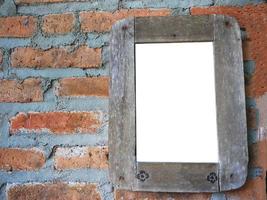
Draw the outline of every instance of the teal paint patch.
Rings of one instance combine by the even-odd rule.
[[[172,11],[171,15],[173,16],[184,15],[190,15],[190,9],[188,8],[174,8],[176,9],[172,9]]]
[[[256,103],[255,99],[250,97],[246,97],[246,107],[249,108],[256,108]]]
[[[101,183],[101,185],[99,187],[101,194],[102,199],[107,200],[114,200],[114,194],[113,196],[114,189],[112,183],[108,182],[103,182],[105,183]]]
[[[250,81],[255,71],[255,61],[251,60],[247,60],[249,61],[244,61],[244,71],[245,85],[249,85],[250,83]]]
[[[173,0],[160,0],[162,1],[154,0],[122,0],[121,4],[120,4],[122,8],[188,8],[194,6],[206,6],[213,5],[213,0],[194,0],[196,1],[180,0],[175,1]]]
[[[211,200],[227,200],[226,197],[224,193],[213,193],[211,197]]]
[[[263,169],[259,167],[255,167],[253,168],[249,168],[248,171],[248,179],[254,179],[258,177],[262,177],[263,175]]]
[[[7,200],[6,195],[6,191],[5,193],[6,189],[6,183],[2,183],[2,185],[0,182],[0,199],[3,200]]]
[[[108,111],[108,98],[86,97],[58,97],[56,101],[46,102],[40,102],[26,103],[28,104],[22,103],[1,103],[0,106],[0,113],[5,114],[6,114],[10,117],[15,115],[18,112],[23,112],[34,111],[38,112],[59,111],[84,111],[97,110]]]
[[[11,48],[19,47],[28,46],[31,44],[31,39],[26,38],[28,39],[14,38],[0,38],[0,47],[6,48],[10,49]]]
[[[109,44],[109,33],[88,33],[87,36],[87,43],[89,47],[94,48],[99,48],[104,46],[108,46]]]
[[[253,130],[249,129],[247,135],[248,133],[247,137],[248,141],[248,145],[251,145],[257,143],[259,141],[259,137],[258,130]]]
[[[11,16],[16,15],[16,6],[13,0],[3,0],[2,4],[0,6],[0,16]]]
[[[218,6],[242,6],[248,4],[256,4],[266,2],[265,0],[215,0],[215,5]]]
[[[10,50],[8,49],[2,49],[3,55],[3,60],[1,65],[2,71],[3,69],[2,74],[2,78],[5,78],[6,75],[9,74],[10,59],[9,58]]]
[[[43,168],[38,171],[18,171],[8,172],[0,171],[0,181],[5,180],[6,183],[14,183],[45,182],[51,182],[55,181],[72,182],[90,182],[95,183],[100,182],[107,182],[108,178],[108,174],[107,170],[89,169],[82,169],[72,170],[58,171],[53,169],[53,166],[48,166],[44,168]]]
[[[103,68],[97,69],[98,68],[93,69],[89,69],[71,68],[59,68],[53,69],[49,68],[43,69],[37,69],[19,68],[11,68],[9,72],[12,74],[16,74],[16,76],[20,79],[25,79],[31,77],[39,77],[55,79],[59,78],[74,77],[82,77],[89,76],[87,77],[103,76],[107,76],[109,72],[107,68]],[[8,78],[8,76],[5,77]]]
[[[251,77],[255,71],[255,61],[251,60],[246,60],[248,61],[244,61],[244,70],[245,78],[251,78]]]
[[[18,6],[17,11],[20,14],[27,14],[39,16],[40,15],[45,15],[65,12],[87,11],[92,10],[102,10],[113,11],[118,9],[118,1],[120,0],[107,0],[109,1],[103,0],[92,0],[88,2],[72,2],[64,3],[42,4],[30,6]]]
[[[45,50],[50,48],[61,47],[68,45],[75,44],[75,42],[79,37],[72,33],[70,33],[66,35],[52,36],[44,36],[40,34],[39,34],[32,39],[32,43],[31,43],[33,47],[37,47]]]
[[[75,133],[67,135],[57,135],[49,133],[38,133],[34,132],[28,133],[26,132],[22,133],[18,133],[9,137],[7,140],[0,143],[1,147],[10,147],[17,148],[15,147],[24,148],[37,147],[42,149],[44,148],[48,148],[48,153],[53,147],[54,146],[99,146],[97,145],[103,146],[107,145],[108,141],[107,140],[108,133],[107,128],[107,126],[105,126],[100,129],[96,135],[88,134],[75,134]]]

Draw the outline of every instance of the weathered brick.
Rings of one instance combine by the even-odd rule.
[[[43,22],[42,31],[49,34],[62,34],[70,32],[73,30],[75,23],[75,19],[74,14],[70,13],[65,13],[67,14],[56,14],[48,15],[43,17]]]
[[[267,140],[265,139],[262,140],[249,146],[249,166],[252,167],[260,167],[264,169],[267,169]]]
[[[184,194],[178,193],[163,193],[143,192],[136,192],[124,190],[116,190],[115,195],[115,200],[158,200],[156,199],[165,200],[206,200],[210,200],[211,195],[206,193],[190,194],[182,193]]]
[[[7,171],[18,170],[34,170],[39,169],[44,165],[45,161],[45,157],[42,151],[39,150],[34,148],[32,149],[11,148],[10,148],[0,148],[0,169],[7,170]]]
[[[267,90],[267,81],[266,77],[267,71],[267,33],[267,6],[266,2],[261,4],[253,5],[249,5],[242,7],[215,6],[211,7],[203,8],[192,8],[190,12],[194,15],[205,14],[220,14],[232,16],[236,18],[239,22],[240,26],[245,28],[248,36],[247,40],[243,44],[244,55],[244,59],[255,60],[256,65],[256,69],[250,81],[246,91],[246,95],[256,97],[263,95]]]
[[[13,17],[1,17],[0,20],[0,25],[1,23],[0,30],[0,37],[17,37],[21,38],[26,37],[31,37],[34,33],[36,31],[37,25],[37,20],[35,17],[29,16],[15,16]]]
[[[18,48],[14,49],[11,55],[11,64],[13,67],[22,68],[62,68],[73,67],[84,68],[88,68],[97,67],[101,66],[101,49],[97,48],[96,49],[90,48],[86,46],[82,46],[70,52],[67,48],[54,48],[46,50],[37,49],[29,47],[23,48]]]
[[[87,78],[65,78],[60,80],[59,82],[58,91],[58,95],[61,96],[93,96],[104,97],[108,97],[109,93],[109,78],[107,77],[93,77],[89,78],[85,77]]]
[[[103,118],[102,112],[98,111],[92,112],[52,112],[42,113],[34,112],[24,113],[20,113],[13,117],[10,121],[10,133],[15,134],[22,131],[35,132],[40,132],[47,131],[54,134],[67,134],[84,133],[88,133],[95,134],[101,126]]]
[[[7,192],[8,200],[101,200],[100,194],[97,188],[97,184],[77,183],[72,184],[62,183],[46,183],[44,184],[39,183],[35,184],[28,184],[11,186]]]
[[[228,192],[224,193],[226,194],[226,199],[233,200],[266,200],[265,177],[258,177],[254,179],[247,180],[246,184],[241,188],[237,190],[235,190]]]
[[[258,109],[254,108],[248,108],[247,111],[247,127],[251,129],[256,129],[258,128],[259,116]]]
[[[38,79],[30,78],[22,81],[10,80],[0,80],[0,102],[22,102],[20,103],[29,102],[36,102],[43,101],[43,92],[41,86],[41,81]]]
[[[248,40],[244,40],[242,43],[243,57],[244,60],[251,60],[253,58],[252,53],[253,53],[252,48],[252,42]]]
[[[171,10],[167,9],[160,9],[156,10],[146,9],[133,9],[131,10],[119,10],[113,13],[109,12],[97,12],[93,11],[85,12],[81,12],[80,15],[81,27],[82,31],[87,32],[105,32],[110,30],[112,25],[117,21],[123,19],[123,18],[132,17],[158,16],[166,16],[171,14]]]
[[[106,147],[60,147],[56,149],[54,161],[55,168],[58,170],[72,169],[83,168],[91,168],[104,169],[108,168],[108,148]]]

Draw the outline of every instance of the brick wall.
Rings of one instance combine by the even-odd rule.
[[[0,2],[0,187],[0,199],[15,200],[89,199],[96,200],[131,200],[140,199],[183,200],[187,199],[196,200],[266,200],[266,192],[267,148],[265,131],[267,126],[267,3],[263,0],[196,0],[192,1],[174,0],[63,0],[5,0]],[[131,16],[155,16],[184,15],[186,14],[198,15],[207,14],[223,14],[236,17],[246,37],[243,44],[247,102],[248,132],[250,159],[248,180],[244,187],[238,190],[224,193],[204,194],[179,194],[134,192],[114,189],[108,178],[108,120],[109,72],[108,54],[109,32],[112,24],[118,20]]]

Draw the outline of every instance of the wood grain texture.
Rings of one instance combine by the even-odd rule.
[[[220,185],[220,190],[223,191],[234,189],[241,187],[245,182],[247,174],[248,153],[247,146],[247,137],[246,116],[245,103],[244,80],[243,66],[240,29],[235,19],[230,17],[222,16],[217,15],[215,19],[215,39],[214,43],[215,59],[216,100],[217,108],[217,121],[219,145]]]
[[[111,80],[110,86],[109,117],[109,147],[110,155],[109,159],[110,163],[110,179],[121,188],[129,189],[133,188],[135,177],[135,167],[136,163],[135,154],[135,94],[134,49],[134,19],[132,18],[117,22],[112,28],[110,50],[111,51],[110,58],[111,64],[110,74]]]
[[[207,15],[205,16],[179,16],[157,17],[150,17],[136,18],[135,23],[135,43],[145,43],[166,42],[172,42],[205,41],[213,41],[213,23],[214,17],[211,15]]]
[[[139,180],[137,186],[137,190],[159,192],[165,191],[170,192],[218,192],[218,178],[215,182],[211,182],[207,179],[211,173],[217,173],[217,164],[199,163],[142,163],[138,163],[137,168],[138,168],[137,172],[144,171],[148,174],[148,178],[144,181]]]
[[[129,19],[118,22],[113,27],[111,35],[110,53],[110,60],[111,68],[110,73],[111,81],[110,85],[109,126],[110,177],[112,181],[119,188],[138,191],[175,192],[208,192],[225,191],[238,188],[242,186],[246,180],[248,159],[247,146],[246,114],[245,107],[244,80],[240,30],[238,24],[233,18],[217,15],[199,16],[152,17]],[[197,163],[193,164],[179,163],[137,163],[135,155],[136,146],[135,97],[135,51],[134,47],[135,43],[168,42],[187,42],[190,41],[214,41],[216,95],[217,117],[219,152],[219,164]],[[216,180],[213,184],[208,177],[213,171],[216,175]],[[140,180],[141,174],[145,176],[144,180]]]

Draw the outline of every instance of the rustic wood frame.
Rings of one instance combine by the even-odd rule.
[[[246,115],[245,106],[244,80],[240,28],[235,19],[227,16],[217,15],[208,15],[204,16],[181,16],[159,17],[131,18],[117,22],[112,28],[110,48],[110,62],[111,66],[110,75],[110,83],[109,126],[110,178],[117,187],[137,191],[176,192],[217,192],[231,190],[241,187],[245,182],[247,175],[247,165],[248,161]],[[214,47],[217,118],[219,153],[219,163],[143,163],[137,162],[135,148],[136,144],[135,113],[135,43],[185,42],[213,41]]]

